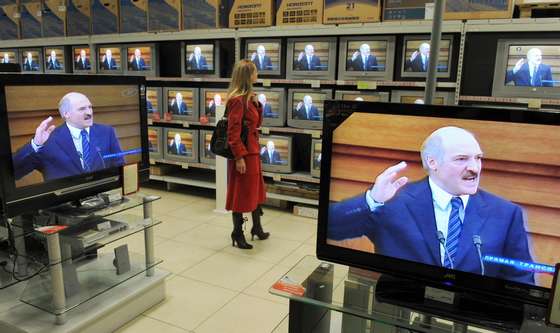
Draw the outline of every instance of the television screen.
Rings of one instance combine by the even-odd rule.
[[[165,159],[186,162],[198,162],[198,131],[194,130],[190,130],[169,128],[165,128],[164,136],[165,148],[164,155]]]
[[[82,46],[76,46],[72,48],[73,52],[73,56],[72,58],[74,63],[73,66],[73,72],[89,72],[92,70],[91,59],[91,52],[89,46],[84,45]]]
[[[150,159],[159,159],[163,158],[162,139],[162,127],[156,127],[148,126],[148,146]]]
[[[150,118],[157,121],[160,120],[161,115],[162,87],[146,87],[146,109],[148,114],[148,118]]]
[[[260,154],[263,170],[274,172],[291,172],[291,152],[292,138],[288,136],[272,135],[261,135],[259,139],[260,149]]]
[[[404,39],[402,67],[401,76],[404,77],[425,77],[429,66],[430,48],[430,40],[429,36],[405,36]],[[441,40],[437,66],[437,77],[449,77],[450,74],[452,47],[453,40],[452,36],[447,36],[443,35]]]
[[[392,80],[395,43],[395,37],[353,36],[351,37],[341,37],[340,46],[339,74],[338,79],[347,80],[367,78],[386,80],[388,81]]]
[[[391,92],[391,102],[395,103],[418,104],[425,104],[423,91],[417,91],[395,90]],[[432,104],[439,105],[450,105],[454,104],[454,92],[436,92],[433,97]]]
[[[119,46],[107,46],[103,47],[99,47],[98,50],[98,62],[97,60],[99,71],[101,72],[118,73],[122,72],[122,68],[121,49]]]
[[[288,119],[288,125],[292,127],[307,128],[322,128],[323,112],[323,105],[324,101],[331,98],[331,91],[327,89],[318,90],[308,89],[289,89],[289,101],[288,106],[289,110]]]
[[[281,88],[271,88],[267,89],[255,89],[255,93],[259,102],[260,102],[263,107],[263,126],[274,126],[281,127],[285,125],[286,114],[285,105],[285,90]]]
[[[215,45],[212,41],[211,43],[196,43],[198,44],[185,43],[184,49],[185,73],[188,74],[214,74],[215,70],[216,54]]]
[[[17,50],[11,49],[0,49],[0,63],[5,64],[15,64],[19,63]]]
[[[311,159],[310,172],[313,177],[320,177],[321,161],[321,157],[322,143],[320,139],[312,139],[311,148]]]
[[[65,73],[65,56],[63,47],[46,47],[45,46],[43,56],[44,54],[45,72],[60,73]]]
[[[288,62],[287,79],[314,78],[328,80],[334,79],[336,60],[336,38],[324,37],[319,37],[315,38],[293,38],[288,40],[287,48],[288,52]]]
[[[323,171],[329,174],[321,179],[318,243],[317,257],[440,284],[445,282],[449,288],[463,288],[476,292],[493,293],[545,303],[543,293],[534,293],[535,286],[550,288],[552,265],[560,261],[560,254],[557,250],[560,240],[549,224],[556,220],[557,209],[549,206],[559,196],[560,144],[560,114],[534,111],[446,106],[334,101],[326,103],[326,118],[322,146]],[[450,272],[456,277],[449,281]]]
[[[22,72],[43,72],[41,49],[22,49],[20,53],[21,61],[21,68]]]
[[[260,75],[281,75],[281,70],[282,52],[281,45],[282,47],[281,39],[274,39],[252,40],[251,39],[246,41],[245,48],[245,58],[250,59],[256,66]]]
[[[201,163],[204,163],[214,165],[215,163],[215,155],[210,149],[210,144],[213,132],[209,130],[200,130],[200,136],[199,140],[200,144],[200,159]]]
[[[153,59],[152,49],[150,46],[146,46],[138,45],[139,46],[127,47],[127,55],[128,71],[141,72],[145,71],[149,71],[152,69]]]
[[[346,101],[357,101],[378,102],[389,102],[389,93],[385,92],[379,92],[357,91],[336,91],[335,95],[335,99],[338,99]]]
[[[166,106],[165,112],[170,114],[172,119],[193,121],[198,121],[198,89],[196,88],[169,87],[163,89],[164,99]]]
[[[204,108],[203,111],[201,107],[201,115],[204,115],[210,119],[214,119],[216,115],[216,107],[221,105],[225,106],[227,102],[227,89],[221,89],[203,88],[201,91],[201,97]]]

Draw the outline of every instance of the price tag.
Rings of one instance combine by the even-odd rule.
[[[322,133],[320,132],[322,131],[314,130],[304,130],[304,134],[308,134],[310,135],[314,138],[320,138]]]
[[[262,134],[268,135],[270,133],[270,129],[267,127],[261,127],[261,130]]]
[[[270,87],[271,85],[271,80],[269,79],[264,79],[262,82],[263,87]]]
[[[427,3],[425,4],[425,8],[424,19],[427,20],[432,20],[434,15],[435,4],[433,2],[431,3]]]
[[[528,108],[535,109],[540,109],[542,104],[542,100],[538,99],[529,99],[528,102]]]
[[[37,11],[36,14],[37,17],[41,17],[42,15],[42,11]]]
[[[183,127],[188,128],[189,126],[189,122],[185,121],[184,121],[181,123]]]
[[[187,169],[189,168],[189,164],[187,163],[180,163],[182,169]]]
[[[272,178],[273,178],[273,180],[278,182],[281,181],[281,176],[278,174],[274,174]]]
[[[346,81],[342,80],[337,80],[336,83],[336,85],[347,85]]]
[[[310,84],[312,88],[320,88],[320,80],[304,80],[304,84]]]
[[[13,16],[13,18],[18,19],[22,18],[21,17],[21,14],[19,13],[14,13]]]
[[[193,81],[200,82],[202,81],[202,78],[198,77],[194,78],[193,77]]]
[[[376,90],[377,88],[377,82],[375,81],[358,81],[357,84],[357,88],[360,90]]]
[[[58,11],[61,12],[66,12],[66,6],[62,5],[60,6],[58,6]]]
[[[149,163],[153,165],[157,164],[155,163],[157,162],[153,159],[149,159]]]
[[[148,125],[153,125],[153,119],[148,119],[147,122]]]

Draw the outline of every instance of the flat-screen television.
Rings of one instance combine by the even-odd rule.
[[[323,105],[324,101],[332,98],[332,90],[328,89],[289,89],[288,92],[287,117],[287,122],[290,127],[313,129],[321,129],[323,125]]]
[[[416,104],[425,104],[424,97],[424,91],[416,90],[393,90],[391,93],[391,102],[395,103]],[[455,97],[453,92],[442,92],[440,91],[435,93],[433,97],[432,104],[439,105],[454,105],[454,97]]]
[[[484,321],[488,324],[520,325],[523,318],[520,301],[546,306],[555,263],[560,262],[560,239],[556,232],[560,183],[560,114],[553,112],[449,106],[359,102],[329,101],[325,103],[325,124],[323,132],[317,250],[317,256],[322,259],[364,268],[419,282],[442,289],[467,292],[454,295],[459,301],[451,305],[443,302],[437,313],[456,309],[454,317],[469,316],[468,322]],[[406,293],[411,308],[417,300],[419,306],[429,305],[424,296],[424,289],[402,281],[397,284],[398,293]],[[475,296],[482,296],[484,306],[476,309]]]
[[[320,139],[312,139],[311,142],[311,149],[310,172],[311,176],[316,177],[320,177],[321,161],[322,140]]]
[[[285,126],[286,120],[286,102],[285,89],[281,88],[258,88],[254,90],[258,100],[263,105],[263,119],[262,126],[282,127]]]
[[[190,77],[198,77],[202,76],[209,77],[219,77],[220,72],[219,63],[220,65],[219,52],[219,41],[198,41],[187,41],[182,43],[183,75]]]
[[[152,44],[133,44],[123,45],[123,50],[126,51],[126,60],[127,64],[125,68],[125,73],[131,75],[140,75],[148,77],[156,77],[159,75],[158,60],[158,50],[156,44],[150,43]]]
[[[123,52],[123,48],[119,45],[99,45],[97,48],[97,59],[98,73],[121,74],[123,73],[123,57],[127,56]],[[126,66],[126,59],[124,59],[124,66]]]
[[[338,80],[377,80],[392,81],[393,77],[393,69],[395,50],[395,36],[353,36],[349,37],[340,37],[339,52]]]
[[[90,73],[95,72],[95,65],[94,61],[95,57],[92,58],[91,48],[87,45],[78,45],[72,47],[73,73]]]
[[[46,74],[42,75],[2,75],[0,82],[0,114],[4,115],[0,120],[0,141],[0,165],[5,213],[12,216],[35,209],[40,209],[122,186],[120,175],[122,165],[126,163],[138,163],[142,181],[148,178],[148,158],[147,121],[145,113],[145,80],[141,78],[105,76],[101,77],[77,75]],[[34,98],[27,98],[31,93]]]
[[[65,73],[66,71],[65,51],[63,46],[52,46],[43,48],[44,67],[46,73]]]
[[[19,64],[19,54],[17,49],[0,49],[0,63],[5,64]]]
[[[339,100],[350,101],[357,101],[378,102],[389,102],[389,92],[365,91],[345,91],[337,90],[335,93],[335,99]]]
[[[560,97],[560,44],[559,40],[543,39],[500,39],[498,42],[494,74],[492,95],[496,96],[519,97],[556,98]]]
[[[21,67],[22,72],[35,73],[41,73],[44,71],[43,68],[42,48],[25,48],[20,50],[19,54]]]
[[[425,78],[429,67],[430,43],[430,35],[408,35],[403,37],[402,60],[401,77],[414,77]],[[453,35],[447,35],[443,34],[441,39],[437,67],[436,78],[450,78],[451,73],[452,55]]]
[[[216,107],[222,105],[226,106],[227,102],[227,89],[213,88],[202,88],[200,91],[200,116],[204,116],[207,117],[209,123],[214,123],[216,115]]]
[[[206,164],[211,165],[215,165],[215,155],[210,149],[210,143],[213,132],[212,130],[199,130],[199,148],[200,148],[199,152],[200,162]]]
[[[161,120],[162,115],[163,95],[163,91],[161,87],[152,87],[148,86],[146,89],[146,108],[148,119],[152,119],[153,121],[157,121]]]
[[[264,171],[283,173],[289,173],[293,172],[292,164],[293,162],[292,157],[293,145],[293,137],[288,135],[261,135],[259,138],[261,163]]]
[[[277,76],[281,75],[284,64],[283,62],[284,58],[282,55],[282,38],[270,38],[268,39],[246,39],[244,44],[245,48],[245,59],[249,59],[256,65],[259,75],[264,77],[269,76]]]
[[[198,130],[190,129],[164,128],[163,141],[165,143],[164,150],[164,159],[172,161],[189,163],[188,162],[196,163],[200,160],[198,158],[199,150],[198,143],[199,135]]]
[[[334,80],[336,71],[335,72],[336,63],[337,41],[336,37],[306,37],[304,38],[289,38],[287,42],[287,66],[286,75],[287,79],[309,79]]]
[[[162,133],[163,131],[161,127],[148,126],[148,141],[149,159],[163,159],[163,151],[164,153],[163,144]]]
[[[199,121],[199,88],[175,87],[163,87],[163,97],[164,113],[166,113],[166,119],[179,120],[184,121],[195,122]]]

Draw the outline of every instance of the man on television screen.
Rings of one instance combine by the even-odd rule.
[[[261,103],[263,112],[263,117],[268,118],[278,118],[278,114],[273,112],[270,103],[267,102],[266,94],[260,93],[257,97],[259,102]]]
[[[105,70],[115,70],[117,69],[117,65],[116,61],[112,56],[112,52],[110,48],[106,48],[105,54],[102,59],[101,68]]]
[[[319,112],[317,108],[313,103],[312,97],[309,95],[305,95],[302,102],[301,100],[296,106],[296,111],[293,118],[303,120],[320,120]]]
[[[425,42],[420,44],[419,48],[411,54],[410,58],[406,60],[405,65],[405,71],[420,72],[426,72],[429,66],[430,44]]]
[[[10,61],[10,57],[8,52],[4,52],[3,56],[1,60],[1,63],[6,64],[11,63]]]
[[[271,140],[267,141],[266,147],[262,147],[261,150],[261,159],[262,163],[267,164],[282,164],[281,158],[279,152],[275,150],[275,146],[274,141]]]
[[[255,64],[258,70],[271,70],[273,69],[272,62],[270,57],[266,55],[266,51],[264,46],[262,45],[258,45],[256,50],[257,51],[252,53],[251,57],[251,61]]]
[[[297,60],[294,65],[295,69],[299,70],[308,71],[318,70],[322,70],[321,62],[319,57],[314,54],[314,46],[310,44],[305,46],[304,51],[299,53]]]
[[[61,64],[60,63],[57,58],[56,52],[55,50],[51,50],[50,55],[47,59],[47,69],[52,70],[61,70],[62,68]]]
[[[168,147],[168,152],[175,155],[180,155],[184,156],[192,154],[190,149],[187,149],[184,143],[181,143],[182,139],[180,134],[176,133],[170,143]]]
[[[33,57],[31,52],[27,52],[26,57],[24,61],[23,68],[24,71],[39,71],[39,66],[37,62],[33,60]]]
[[[479,188],[483,153],[473,133],[457,127],[443,127],[433,132],[424,142],[421,149],[422,164],[428,176],[420,181],[408,184],[408,178],[398,176],[408,166],[404,161],[390,167],[378,175],[373,186],[363,194],[329,205],[328,238],[334,240],[350,239],[364,235],[370,239],[375,247],[375,253],[392,257],[479,274],[484,270],[484,275],[530,284],[536,283],[532,272],[505,265],[485,263],[483,270],[477,248],[481,248],[481,256],[488,255],[526,262],[532,262],[522,207]]]
[[[79,70],[90,70],[91,68],[91,66],[90,61],[86,55],[86,51],[83,49],[80,50],[80,55],[77,57],[75,65],[75,68]]]
[[[370,47],[367,43],[363,43],[360,47],[359,51],[354,52],[350,60],[350,66],[353,71],[378,71],[378,66],[376,56],[371,53]]]
[[[146,105],[147,113],[149,114],[154,113],[154,108],[152,102],[150,100],[146,99]]]
[[[196,46],[193,52],[189,55],[188,62],[188,69],[191,70],[207,70],[208,66],[207,62],[205,58],[202,54],[201,48],[198,46]]]
[[[134,52],[134,55],[131,56],[129,64],[129,68],[132,70],[137,71],[142,71],[147,70],[145,62],[143,58],[142,57],[141,50],[137,48],[136,48]]]
[[[182,94],[179,92],[177,92],[174,99],[172,100],[171,105],[171,112],[172,114],[181,115],[187,115],[188,113],[188,108],[186,103],[184,102]]]
[[[552,75],[550,66],[542,63],[542,51],[538,48],[531,48],[527,53],[527,57],[518,60],[513,69],[507,71],[506,76],[506,84],[513,81],[515,86],[553,87],[553,82]]]
[[[205,115],[208,117],[215,117],[216,113],[216,107],[222,105],[222,99],[220,94],[214,94],[213,98],[209,103],[206,109]]]
[[[41,172],[44,178],[48,180],[86,173],[112,167],[117,167],[124,164],[119,141],[113,127],[94,123],[92,105],[87,96],[76,92],[70,92],[62,97],[58,106],[59,112],[65,123],[57,127],[50,125],[53,119],[51,116],[41,122],[36,129],[34,137],[13,155],[14,170],[16,179],[20,179],[34,170]],[[104,157],[113,154],[118,154],[113,157]]]

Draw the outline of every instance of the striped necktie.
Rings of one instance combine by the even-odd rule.
[[[90,152],[90,148],[87,131],[84,128],[80,133],[81,137],[82,147],[82,155],[84,166],[84,170],[86,170],[91,171],[92,163],[91,155]]]
[[[451,200],[451,204],[452,208],[449,219],[448,228],[447,238],[446,243],[446,247],[448,255],[445,256],[444,265],[447,268],[451,268],[455,263],[456,254],[458,251],[459,240],[461,232],[462,226],[460,215],[460,209],[464,206],[460,197],[453,197]]]

